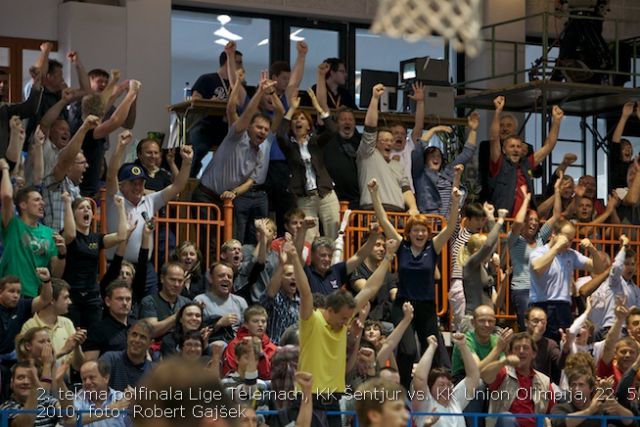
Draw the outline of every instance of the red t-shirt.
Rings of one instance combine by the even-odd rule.
[[[305,256],[305,263],[310,266],[311,261],[310,257],[311,249],[311,245],[307,242],[305,240],[304,245],[303,252],[303,256]],[[271,249],[279,253],[280,249],[284,242],[284,238],[281,237],[273,240],[271,245]]]
[[[531,395],[532,385],[534,375],[534,371],[532,368],[529,375],[520,375],[516,370],[516,374],[518,381],[518,392],[508,411],[514,414],[531,414],[535,413],[535,406]],[[495,381],[488,386],[491,391],[498,390],[507,375],[507,369],[504,367],[499,371]],[[520,427],[536,427],[536,418],[519,418],[515,419]],[[551,399],[545,413],[549,413],[555,403],[552,385],[550,382],[549,389]]]
[[[524,200],[524,197],[522,193],[519,189],[522,185],[527,186],[527,180],[524,171],[518,166],[516,170],[516,189],[514,205],[511,209],[510,217],[514,217],[521,207]],[[502,167],[504,156],[502,153],[496,162],[490,161],[489,173],[491,177],[495,177],[499,172]],[[536,165],[533,155],[529,155],[527,159],[528,160],[530,169],[534,169]],[[533,189],[529,189],[530,193]]]

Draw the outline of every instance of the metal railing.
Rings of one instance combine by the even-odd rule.
[[[610,70],[596,69],[589,70],[598,74],[609,74],[630,77],[634,88],[638,87],[637,79],[640,75],[635,62],[638,57],[638,44],[640,44],[640,38],[635,37],[624,40],[620,39],[620,25],[629,22],[621,19],[615,19],[593,16],[588,16],[558,12],[540,12],[534,14],[482,26],[482,31],[489,32],[489,36],[482,40],[490,45],[489,53],[491,60],[491,73],[487,76],[464,81],[453,85],[461,89],[471,89],[468,85],[512,76],[514,85],[525,80],[518,79],[526,74],[537,70],[541,72],[541,80],[546,80],[551,74],[553,70],[573,72],[583,72],[587,70],[580,68],[571,67],[555,64],[555,60],[549,56],[551,43],[559,37],[560,33],[553,35],[549,27],[553,19],[569,19],[591,21],[601,21],[614,24],[614,40],[608,44],[613,43],[614,63],[614,68]],[[542,27],[542,55],[540,59],[540,67],[519,68],[519,48],[531,44],[524,41],[505,40],[497,37],[497,33],[501,27],[521,22],[527,22],[541,19]],[[500,45],[511,45],[513,50],[513,71],[499,71],[504,69],[497,66],[496,61],[497,52]],[[630,43],[632,49],[631,64],[631,72],[620,71],[620,42]]]
[[[473,427],[478,427],[480,420],[503,419],[517,420],[521,418],[534,419],[536,427],[544,427],[554,420],[578,419],[599,421],[602,427],[607,427],[610,421],[640,421],[640,416],[596,415],[539,414],[489,413],[443,413],[421,412],[411,412],[407,427],[411,427],[418,417],[435,416],[442,418],[447,417],[464,417],[471,420]],[[81,415],[105,410],[99,408],[92,410],[74,410],[64,411],[53,408],[41,408],[36,410],[10,409],[0,409],[0,427],[9,427],[9,418],[15,414],[33,414],[48,417],[67,415],[73,415],[76,419],[75,425],[79,427],[83,426]],[[355,427],[359,427],[359,421],[355,411],[325,411],[327,417],[347,417],[352,420]],[[256,411],[257,415],[270,416],[277,416],[279,411]],[[126,416],[130,410],[113,410],[121,416]],[[185,418],[197,419],[196,415],[186,414]]]

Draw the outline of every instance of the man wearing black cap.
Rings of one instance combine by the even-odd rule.
[[[113,194],[121,194],[125,200],[125,209],[129,218],[136,225],[128,241],[124,259],[133,263],[137,262],[142,240],[142,233],[146,218],[151,218],[169,201],[175,198],[186,186],[193,157],[193,151],[191,146],[182,146],[180,152],[182,159],[181,168],[173,183],[161,191],[146,195],[144,191],[144,184],[147,177],[143,169],[135,163],[127,163],[121,166],[126,147],[132,142],[132,136],[129,131],[125,131],[119,135],[118,143],[108,166],[107,177],[107,208],[108,230],[113,231],[117,230],[117,208],[113,201]],[[147,286],[145,290],[145,295],[157,293],[157,277],[154,269],[151,265],[148,269]],[[152,252],[150,247],[150,257]]]

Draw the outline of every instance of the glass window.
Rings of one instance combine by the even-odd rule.
[[[238,50],[243,53],[243,61],[246,74],[246,80],[249,85],[254,85],[258,82],[260,71],[269,68],[269,20],[249,17],[182,11],[173,10],[172,15],[172,68],[171,103],[183,101],[185,81],[193,85],[199,76],[203,74],[216,72],[219,67],[219,56],[227,42],[232,39],[236,41]]]
[[[10,49],[6,47],[0,47],[0,66],[3,67],[9,67],[10,65],[9,57],[10,55]]]
[[[426,41],[412,43],[402,39],[395,39],[387,36],[370,33],[367,28],[356,29],[356,57],[355,96],[356,104],[359,104],[360,95],[361,69],[398,72],[400,67],[400,61],[413,58],[428,56],[443,60],[445,52],[445,43],[442,37],[431,37]],[[403,93],[400,89],[398,96],[397,112],[402,110],[402,101]]]
[[[339,32],[332,30],[298,27],[291,26],[290,29],[290,64],[293,68],[297,57],[296,43],[299,41],[305,41],[309,47],[309,51],[306,57],[304,75],[299,89],[304,91],[316,83],[316,73],[317,67],[325,59],[339,56]]]

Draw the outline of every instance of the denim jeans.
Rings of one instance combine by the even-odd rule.
[[[513,306],[516,312],[517,316],[517,320],[520,331],[526,331],[524,320],[525,322],[525,313],[529,306],[529,289],[523,289],[515,290],[511,289],[510,292],[511,305]]]

